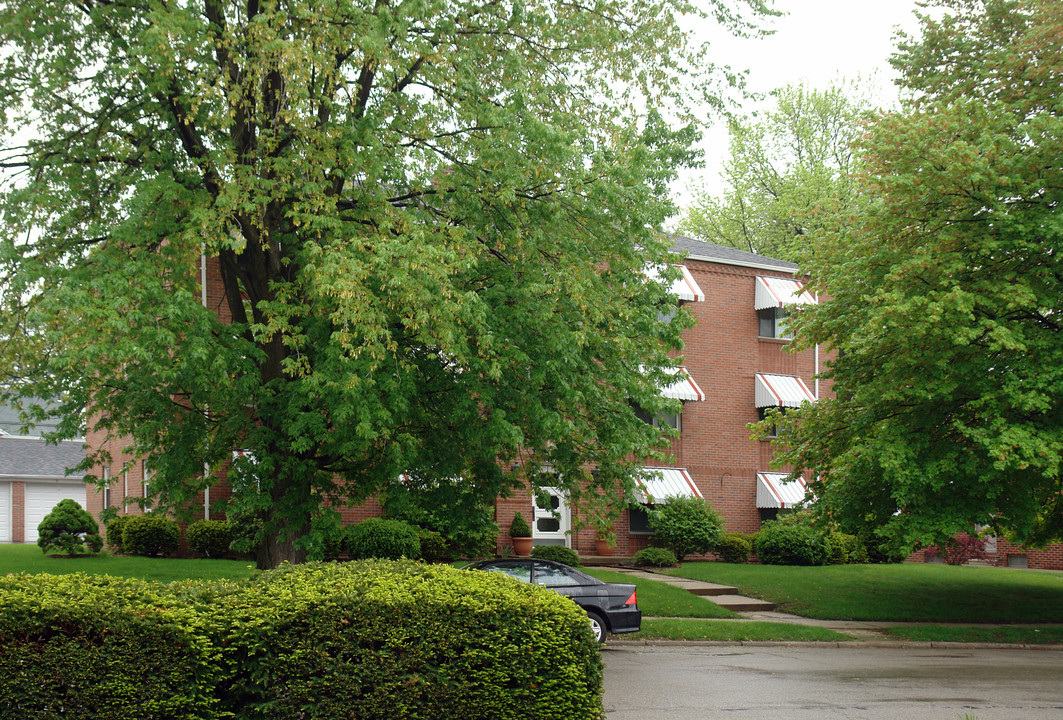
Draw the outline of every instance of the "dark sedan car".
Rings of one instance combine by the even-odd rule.
[[[641,612],[637,607],[635,585],[626,583],[606,583],[569,566],[556,562],[534,558],[512,558],[476,562],[466,567],[470,569],[500,572],[525,582],[545,586],[572,599],[586,611],[596,638],[600,642],[604,642],[607,633],[621,633],[638,632],[641,627]]]

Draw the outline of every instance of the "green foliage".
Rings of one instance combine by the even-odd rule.
[[[372,558],[397,559],[401,558],[416,559],[421,557],[421,547],[417,528],[403,521],[379,518],[369,518],[350,528],[344,541],[344,548],[351,560],[368,559]]]
[[[226,522],[229,526],[231,537],[230,548],[234,551],[242,553],[254,553],[264,540],[264,522],[259,514],[233,508],[226,511]]]
[[[688,554],[696,553],[703,554],[713,551],[721,535],[723,523],[722,519],[709,503],[699,498],[690,497],[686,498],[670,498],[666,504],[659,505],[649,513],[649,522],[654,534],[654,541],[662,546],[671,550],[680,562]]]
[[[346,2],[326,7],[314,2],[96,3],[75,13],[59,0],[0,0],[0,116],[5,128],[32,127],[33,143],[6,132],[0,144],[4,165],[19,169],[0,190],[1,376],[20,379],[4,393],[60,400],[58,438],[80,435],[82,417],[149,460],[160,510],[182,508],[218,478],[203,476],[203,466],[224,467],[238,447],[254,458],[254,492],[233,494],[232,508],[263,513],[259,565],[303,560],[313,547],[313,518],[338,498],[357,504],[397,483],[400,475],[463,479],[485,502],[517,484],[562,483],[574,497],[600,484],[619,498],[643,461],[667,444],[666,432],[640,422],[629,401],[656,413],[676,404],[660,395],[655,380],[674,369],[688,314],[657,323],[674,275],[648,282],[644,268],[671,260],[669,243],[657,231],[674,210],[668,194],[679,169],[697,162],[696,139],[704,102],[720,109],[728,76],[693,37],[693,20],[704,17],[738,33],[750,30],[741,13],[766,14],[765,0],[649,0],[639,3]],[[550,465],[556,475],[517,465],[530,455]],[[209,303],[201,300],[200,270],[211,274]],[[85,470],[103,463],[103,449],[85,459]]]
[[[423,529],[419,529],[418,534],[421,550],[421,557],[428,562],[448,562],[453,559],[451,550],[445,538],[439,533],[435,531]]]
[[[177,521],[159,514],[131,515],[124,525],[122,535],[122,545],[124,552],[133,555],[149,557],[170,555],[178,549],[180,541],[180,530]]]
[[[106,545],[114,552],[120,553],[123,552],[122,541],[125,524],[130,515],[117,515],[106,521],[105,525],[106,535]]]
[[[652,547],[647,547],[636,552],[632,557],[633,564],[640,567],[672,567],[678,564],[678,560],[674,552],[666,548]]]
[[[770,565],[796,565],[813,566],[826,564],[831,555],[831,546],[825,537],[807,524],[790,524],[772,521],[767,521],[756,535],[754,543],[755,551],[762,563]]]
[[[828,564],[835,565],[853,563],[864,563],[869,562],[869,557],[866,549],[860,539],[854,535],[833,531],[826,534],[825,537],[830,547],[830,555],[828,559]]]
[[[1059,43],[1061,7],[1057,0],[944,0],[941,12],[925,16],[917,37],[903,37],[893,61],[908,99],[899,112],[882,114],[869,125],[859,151],[868,174],[862,192],[871,199],[816,241],[814,253],[803,266],[828,301],[797,318],[793,326],[802,345],[825,344],[837,353],[827,372],[837,397],[800,410],[780,462],[811,471],[818,512],[835,520],[842,531],[870,536],[866,543],[872,557],[883,555],[875,546],[886,541],[890,555],[945,542],[973,525],[988,525],[1026,545],[1063,538],[1063,496],[1060,492],[1060,461],[1063,456],[1063,355],[1059,319],[1063,314],[1059,210],[1063,195],[1063,111],[1057,99],[1063,76],[1063,44]]]
[[[0,716],[26,718],[62,718],[135,720],[233,717],[239,720],[298,717],[314,720],[342,717],[467,718],[560,717],[590,720],[601,717],[602,663],[582,610],[559,594],[493,573],[472,573],[445,566],[402,562],[310,564],[267,573],[239,582],[161,584],[79,575],[0,576]]]
[[[715,552],[724,562],[733,563],[743,563],[748,562],[752,547],[752,540],[747,536],[740,533],[723,533],[715,548]]]
[[[532,532],[530,527],[521,513],[517,511],[514,516],[509,528],[509,536],[512,538],[523,538],[532,536]]]
[[[570,548],[560,545],[534,545],[530,554],[534,557],[557,562],[574,567],[578,567],[580,563],[580,559],[578,553]]]
[[[232,529],[227,522],[212,520],[200,520],[189,525],[186,532],[186,538],[189,549],[195,554],[210,558],[220,558],[228,554],[233,537]]]
[[[159,718],[215,720],[219,703],[215,691],[216,670],[212,665],[214,647],[191,606],[161,584],[76,573],[69,575],[0,575],[0,718],[87,720],[151,720]]]
[[[720,175],[726,186],[721,196],[701,190],[679,226],[680,231],[705,241],[796,262],[805,251],[810,234],[830,224],[832,218],[851,209],[859,200],[855,177],[859,164],[851,146],[861,133],[861,116],[870,109],[870,103],[857,82],[835,84],[822,91],[800,85],[789,85],[773,92],[774,108],[730,120],[730,155]]]
[[[484,497],[467,484],[444,481],[429,481],[410,478],[409,481],[388,488],[380,500],[387,517],[401,520],[440,533],[457,554],[467,557],[475,557],[494,552],[500,528],[494,520],[494,502],[485,502]]]
[[[42,520],[37,529],[38,533],[37,545],[46,553],[53,552],[71,555],[89,552],[98,553],[104,545],[95,519],[73,499],[63,499]]]

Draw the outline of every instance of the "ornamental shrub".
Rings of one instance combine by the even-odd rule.
[[[509,538],[519,538],[532,537],[532,532],[529,525],[521,513],[518,511],[515,513],[509,529]]]
[[[421,557],[421,548],[417,528],[403,521],[379,518],[369,518],[350,528],[344,541],[344,546],[350,559],[355,560],[375,558],[392,559],[406,558],[416,559]]]
[[[676,556],[672,551],[665,548],[649,547],[638,551],[632,556],[633,564],[640,567],[671,567],[679,564]]]
[[[58,576],[44,574],[0,576],[0,718],[35,720],[201,720],[215,720],[218,703],[214,682],[220,669],[212,665],[215,651],[195,611],[164,585],[133,579],[76,573]]]
[[[127,554],[147,557],[164,556],[174,553],[178,548],[180,540],[180,532],[178,524],[172,519],[159,514],[131,515],[124,525],[122,536],[122,547]]]
[[[723,521],[719,514],[704,500],[694,497],[688,498],[670,498],[666,504],[658,506],[648,514],[650,527],[654,534],[654,542],[671,550],[680,562],[686,555],[694,553],[703,554],[713,551],[722,533]]]
[[[424,529],[417,530],[421,548],[421,556],[425,561],[434,563],[439,562],[449,562],[452,558],[452,553],[443,535],[435,531]]]
[[[569,600],[547,589],[528,585],[502,575],[406,561],[367,561],[338,564],[306,564],[269,571],[247,582],[240,592],[211,603],[212,618],[231,632],[220,652],[228,674],[219,690],[226,709],[239,720],[365,718],[404,718],[428,720],[451,717],[473,720],[501,718],[570,718],[589,720],[601,717],[602,658],[591,635],[585,613]]]
[[[813,566],[826,564],[831,552],[830,543],[810,526],[768,521],[757,534],[754,543],[757,554],[763,564]]]
[[[578,567],[580,563],[580,559],[578,553],[570,548],[560,545],[534,545],[531,554],[534,557],[561,563],[573,567]]]
[[[209,558],[220,558],[230,553],[230,544],[233,538],[232,530],[227,522],[212,520],[200,520],[189,525],[186,532],[186,538],[189,548],[194,554]]]
[[[724,533],[717,544],[715,551],[721,560],[728,563],[735,563],[739,564],[748,562],[752,547],[752,542],[746,535],[739,533]]]
[[[986,557],[985,548],[986,544],[984,539],[965,533],[960,533],[944,544],[928,548],[926,552],[926,557],[932,559],[940,556],[947,565],[961,565],[973,559],[982,559]]]
[[[106,537],[106,545],[114,552],[119,553],[123,552],[122,540],[125,524],[130,515],[119,515],[110,519],[105,523]]]
[[[868,562],[867,552],[860,540],[854,535],[834,531],[827,534],[826,538],[832,549],[827,563],[832,565],[843,564],[855,564]]]
[[[38,525],[38,538],[37,543],[44,553],[54,552],[70,555],[101,552],[103,543],[96,520],[73,499],[62,499]]]

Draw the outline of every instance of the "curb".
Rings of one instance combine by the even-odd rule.
[[[848,641],[714,641],[649,639],[643,640],[618,640],[608,639],[603,648],[672,647],[773,647],[867,649],[924,649],[979,650],[995,649],[1022,650],[1063,651],[1063,644],[974,643],[941,642],[883,641],[878,640],[864,641],[856,639]]]

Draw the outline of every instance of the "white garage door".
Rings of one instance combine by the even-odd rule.
[[[84,483],[34,483],[26,482],[25,487],[25,543],[36,543],[38,537],[37,528],[39,524],[43,519],[61,500],[69,498],[75,500],[84,508],[86,501],[86,489]]]
[[[11,510],[12,506],[11,493],[11,482],[0,482],[0,542],[11,542],[12,538],[11,532],[12,528]]]

